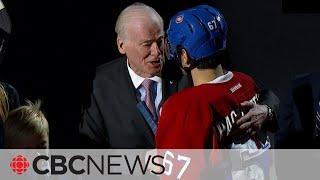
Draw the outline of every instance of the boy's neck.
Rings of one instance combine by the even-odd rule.
[[[216,68],[212,69],[201,69],[195,68],[191,70],[191,74],[194,86],[198,86],[204,84],[213,80],[220,76],[224,75],[224,73],[223,69],[221,65],[218,65]]]

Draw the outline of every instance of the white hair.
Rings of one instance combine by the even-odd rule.
[[[145,4],[138,2],[137,2],[130,5],[123,10],[122,11],[119,15],[116,22],[115,29],[116,34],[117,32],[118,37],[125,38],[126,38],[125,29],[126,29],[126,25],[131,19],[136,18],[132,16],[132,14],[137,13],[147,14],[150,19],[160,24],[160,25],[163,29],[163,20],[161,16],[156,12],[156,10],[149,6]]]

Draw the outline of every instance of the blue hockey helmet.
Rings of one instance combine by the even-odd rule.
[[[216,8],[206,5],[198,5],[198,6],[185,10],[181,11],[171,18],[168,30],[167,31],[168,39],[167,39],[169,47],[168,48],[168,59],[170,60],[179,58],[177,52],[179,47],[185,48],[187,52],[191,59],[196,61],[214,55],[218,52],[226,49],[227,24],[223,16]]]

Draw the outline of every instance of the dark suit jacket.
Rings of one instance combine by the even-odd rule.
[[[93,82],[93,92],[91,96],[91,105],[84,111],[82,124],[80,126],[80,133],[84,134],[97,143],[102,144],[104,148],[154,148],[154,135],[147,123],[140,114],[136,106],[139,101],[137,99],[136,92],[128,71],[126,61],[126,57],[123,57],[101,66],[96,69],[96,75]],[[163,79],[163,96],[162,103],[170,95],[178,90],[179,87],[177,83],[171,83]]]
[[[315,137],[315,116],[317,103],[319,102],[320,84],[320,73],[309,73],[307,74],[299,75],[293,82],[292,88],[288,94],[289,95],[283,103],[281,103],[279,123],[280,131],[276,134],[275,138],[276,142],[276,148],[319,148],[320,146],[319,139]]]

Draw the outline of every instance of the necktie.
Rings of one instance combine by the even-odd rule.
[[[153,83],[154,85],[155,81],[149,79],[145,79],[142,83],[142,85],[146,92],[145,101],[145,103],[146,105],[153,117],[155,122],[157,122],[157,116],[156,111],[153,94]]]
[[[316,120],[316,136],[319,137],[320,135],[320,102],[318,102],[316,106],[316,112],[315,116]]]

